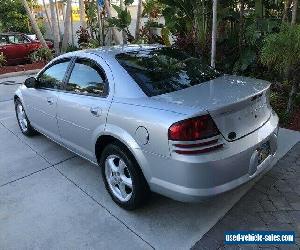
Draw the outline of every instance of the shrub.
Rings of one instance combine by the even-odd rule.
[[[52,51],[48,48],[41,47],[43,48],[40,48],[32,53],[30,56],[32,62],[46,62],[50,61],[53,57]]]
[[[80,47],[82,45],[80,44],[85,44],[89,43],[89,42],[91,38],[90,34],[89,34],[88,30],[80,26],[80,28],[77,32],[76,30],[76,34],[78,38],[78,43]]]
[[[4,66],[5,65],[7,61],[5,56],[2,51],[0,54],[0,67]]]
[[[261,54],[261,60],[263,64],[270,67],[274,67],[278,72],[283,73],[287,76],[295,67],[297,67],[300,62],[300,25],[295,26],[284,26],[279,33],[269,35],[264,41],[264,43]]]
[[[66,50],[66,52],[71,52],[79,50],[79,49],[76,45],[68,44],[68,46]]]
[[[290,86],[290,91],[288,104],[286,110],[289,114],[292,110],[293,104],[298,91],[298,83],[300,80],[300,73],[299,75],[300,67],[300,25],[296,25],[290,26],[284,25],[279,33],[274,34],[270,35],[265,39],[261,54],[261,62],[265,65],[276,70],[278,74],[282,74]]]

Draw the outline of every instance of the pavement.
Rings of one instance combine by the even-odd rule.
[[[0,233],[0,249],[129,249],[188,249],[195,245],[241,198],[255,183],[258,179],[248,183],[237,189],[203,203],[189,204],[174,201],[154,193],[144,208],[130,212],[123,210],[112,202],[104,187],[101,177],[100,169],[40,135],[30,138],[24,137],[19,130],[14,113],[14,107],[12,99],[14,91],[26,77],[19,76],[14,78],[0,79]],[[285,155],[300,139],[300,133],[282,129],[279,133],[279,146],[278,159]]]
[[[220,250],[231,249],[275,249],[279,250],[292,249],[300,249],[300,141],[266,174],[250,190],[217,224],[204,235],[201,240],[194,245],[193,250],[201,249],[203,250],[216,249]],[[238,245],[232,246],[224,245],[224,231],[233,231],[237,230],[280,231],[294,231],[296,236],[296,245]]]

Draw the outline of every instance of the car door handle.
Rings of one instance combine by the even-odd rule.
[[[101,108],[97,107],[92,107],[91,106],[90,111],[92,114],[93,115],[97,117],[101,116],[102,111]]]
[[[47,102],[49,105],[53,105],[54,103],[54,99],[52,98],[47,98]]]

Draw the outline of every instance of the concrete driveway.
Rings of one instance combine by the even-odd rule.
[[[18,83],[23,81],[24,77],[0,79],[0,249],[147,249],[151,248],[162,249],[189,249],[212,227],[222,218],[225,214],[245,193],[255,183],[252,182],[224,195],[201,204],[187,204],[176,202],[158,195],[152,195],[146,207],[132,212],[122,210],[112,202],[104,187],[101,177],[99,168],[78,157],[40,135],[32,138],[27,138],[22,135],[16,122],[12,97]],[[278,159],[287,153],[300,139],[300,133],[281,129],[279,139],[280,140]]]

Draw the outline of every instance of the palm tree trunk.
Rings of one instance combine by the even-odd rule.
[[[102,44],[103,39],[102,36],[102,29],[101,14],[101,10],[99,4],[97,4],[97,13],[98,21],[99,37],[99,44]]]
[[[54,46],[56,55],[59,55],[60,51],[59,41],[60,41],[59,37],[59,33],[57,24],[57,20],[55,12],[55,6],[53,0],[49,0],[50,6],[51,17],[51,21],[52,25],[53,33]]]
[[[45,0],[41,1],[43,2],[43,5],[47,20],[48,25],[49,27],[52,31],[53,32],[51,23],[47,9],[45,2]]]
[[[291,91],[289,94],[288,104],[287,107],[286,111],[287,113],[291,113],[292,109],[293,111],[293,106],[294,100],[298,91],[298,82],[299,81],[295,80],[294,79]]]
[[[288,11],[290,7],[292,0],[286,0],[285,3],[284,11],[283,13],[282,22],[284,22],[288,21]]]
[[[71,0],[67,0],[67,4],[65,20],[64,27],[64,34],[62,44],[62,51],[65,52],[67,48],[69,40],[70,29],[71,19]]]
[[[85,9],[84,0],[79,0],[80,17],[81,25],[83,28],[86,28],[87,24],[86,26],[85,13]]]
[[[71,11],[71,35],[72,45],[74,46],[75,45],[74,36],[74,23],[73,19],[72,10]],[[65,18],[64,19],[65,21]]]
[[[48,48],[47,44],[41,32],[33,15],[30,9],[26,0],[21,0],[30,19],[31,24],[34,31],[37,36],[38,39],[43,47]]]
[[[296,24],[297,18],[298,3],[298,0],[294,0],[293,3],[292,18],[291,24],[294,25]]]
[[[58,28],[59,34],[59,40],[61,40],[61,33],[62,35],[61,31],[60,20],[59,15],[59,11],[58,7],[57,0],[55,0],[56,15],[57,19]]]
[[[139,39],[141,24],[142,13],[142,9],[143,5],[142,4],[142,0],[139,0],[138,4],[137,15],[136,25],[135,34],[135,39],[137,40]]]
[[[111,13],[110,4],[108,0],[105,0],[105,8],[107,15],[108,18],[111,18],[112,17]],[[120,40],[116,33],[115,29],[112,27],[109,29],[112,31],[112,35],[114,40],[117,44],[120,44]]]
[[[215,68],[216,49],[217,31],[217,0],[213,0],[213,13],[212,30],[212,37],[211,54],[211,67]]]
[[[122,32],[122,36],[123,44],[127,44],[127,35],[125,30],[123,28]],[[124,4],[123,0],[120,0],[120,7],[123,11],[124,9]]]
[[[241,54],[241,52],[243,47],[244,39],[244,15],[245,5],[244,0],[240,0],[240,15],[239,32],[239,50]]]

